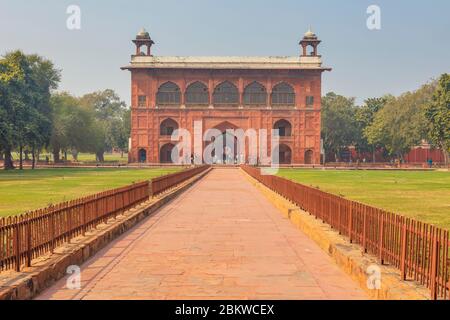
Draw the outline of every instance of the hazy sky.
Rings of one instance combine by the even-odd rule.
[[[62,71],[61,90],[66,90],[78,95],[93,91],[112,88],[128,103],[130,94],[130,76],[128,71],[121,71],[120,67],[127,64],[134,49],[131,40],[142,27],[146,27],[156,44],[153,48],[154,55],[298,55],[300,51],[298,42],[310,24],[322,41],[319,51],[322,55],[325,65],[333,68],[333,72],[323,74],[323,93],[330,91],[362,99],[387,93],[397,94],[414,89],[430,79],[450,70],[450,1],[446,0],[371,0],[313,0],[221,0],[177,0],[94,0],[0,0],[0,54],[16,49],[21,49],[27,53],[37,53],[51,59]],[[81,30],[71,31],[66,28],[66,8],[73,3],[81,8]],[[366,27],[367,7],[374,4],[381,8],[381,30],[371,31]]]

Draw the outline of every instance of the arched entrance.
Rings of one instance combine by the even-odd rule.
[[[175,147],[176,149],[176,146],[174,144],[170,143],[163,145],[160,150],[160,163],[166,164],[169,163],[177,163],[179,159],[172,159],[172,152]]]
[[[307,150],[305,153],[305,164],[313,164],[314,160],[313,162],[313,151],[311,150]]]
[[[140,149],[138,153],[138,158],[140,163],[145,163],[147,160],[147,153],[145,149]]]
[[[212,158],[212,163],[217,164],[223,164],[232,165],[237,164],[240,162],[245,161],[245,159],[241,160],[245,154],[239,155],[239,151],[238,138],[232,133],[227,130],[236,130],[237,128],[235,125],[227,121],[225,121],[214,127],[213,130],[217,130],[222,133],[212,138],[210,142],[206,142],[205,147],[216,141],[216,139],[221,139],[222,145],[222,149],[218,152],[214,149],[211,154]]]
[[[292,160],[292,152],[290,147],[284,144],[280,144],[278,148],[279,156],[279,164],[291,164]]]

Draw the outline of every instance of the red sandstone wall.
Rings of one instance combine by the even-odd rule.
[[[196,119],[202,121],[204,130],[211,128],[223,121],[227,121],[245,130],[249,128],[259,129],[264,128],[270,131],[277,120],[286,119],[291,123],[293,131],[292,137],[283,137],[281,142],[289,146],[292,151],[292,163],[301,164],[305,162],[304,155],[306,150],[314,150],[314,163],[320,163],[320,135],[321,71],[279,70],[281,71],[254,70],[133,70],[131,87],[132,93],[132,122],[130,162],[138,162],[138,150],[143,149],[147,150],[147,163],[159,163],[159,149],[166,143],[171,142],[166,138],[160,138],[159,133],[160,123],[169,117],[177,121],[180,127],[193,131],[193,124]],[[259,108],[249,107],[240,108],[236,107],[208,109],[208,107],[184,108],[162,108],[156,109],[156,94],[160,85],[168,81],[176,83],[183,93],[190,82],[201,81],[208,85],[211,102],[214,87],[227,79],[238,87],[241,97],[245,87],[253,81],[258,81],[267,88],[269,105],[272,86],[284,81],[288,83],[294,88],[296,95],[296,107],[280,109],[275,108],[269,109],[264,105]],[[147,104],[145,108],[137,108],[139,95],[147,95]],[[314,96],[314,108],[306,108],[306,96]],[[182,94],[182,106],[185,98]]]

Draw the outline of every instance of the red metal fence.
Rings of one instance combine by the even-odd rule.
[[[153,196],[161,193],[191,178],[200,173],[205,171],[211,167],[207,165],[202,165],[204,166],[195,167],[191,169],[184,170],[176,173],[155,178],[151,182],[151,192]]]
[[[31,266],[31,260],[46,253],[51,252],[58,246],[79,235],[84,234],[87,230],[92,229],[134,206],[149,199],[149,182],[147,181],[116,189],[107,191],[83,198],[63,203],[23,214],[19,216],[0,218],[0,271],[14,268],[18,272],[23,265]]]
[[[351,242],[361,245],[363,251],[377,256],[381,264],[388,264],[401,270],[401,276],[403,280],[412,279],[431,289],[431,299],[439,298],[448,299],[450,290],[449,257],[449,231],[396,214],[347,199],[273,175],[262,175],[259,168],[243,166],[243,170],[251,176],[269,188],[296,204],[300,208],[326,223],[343,235],[347,236]]]

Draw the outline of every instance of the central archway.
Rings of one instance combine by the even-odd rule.
[[[222,157],[214,151],[212,153],[213,163],[218,164],[222,164],[233,165],[239,163],[240,159],[243,155],[239,155],[239,149],[238,140],[236,136],[227,130],[235,130],[239,128],[237,126],[227,121],[225,121],[217,125],[212,128],[221,132],[221,134],[216,136],[212,138],[212,141],[206,143],[205,147],[210,144],[214,142],[218,138],[222,139],[222,151],[221,149]]]

